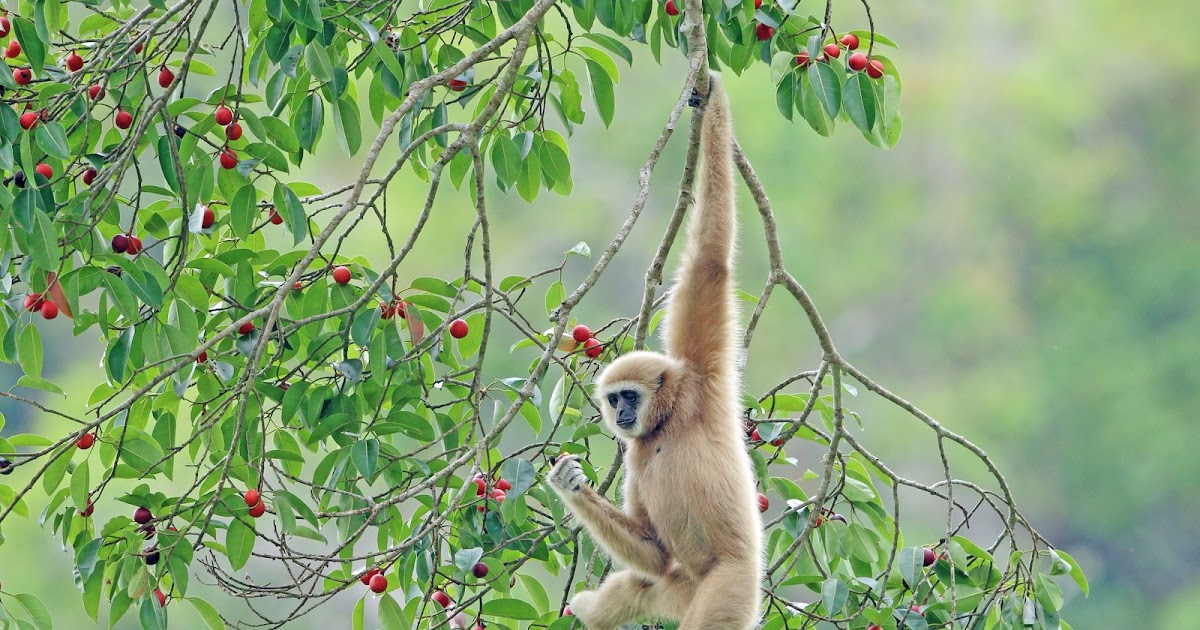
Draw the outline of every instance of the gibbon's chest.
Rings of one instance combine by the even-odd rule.
[[[631,464],[636,476],[636,492],[654,528],[673,556],[679,559],[707,556],[708,540],[704,527],[697,526],[705,520],[699,512],[712,508],[707,498],[712,490],[711,478],[703,470],[705,459],[704,452],[693,452],[696,446],[660,442],[631,455]]]

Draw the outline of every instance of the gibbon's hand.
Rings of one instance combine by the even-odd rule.
[[[579,492],[583,487],[588,486],[588,480],[576,455],[564,455],[559,457],[549,475],[549,481],[554,488],[560,491],[575,493]]]

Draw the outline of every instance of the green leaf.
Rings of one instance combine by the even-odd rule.
[[[314,40],[305,47],[304,56],[305,65],[312,75],[319,81],[323,83],[327,83],[333,80],[333,69],[328,55],[320,44]]]
[[[479,562],[483,555],[483,550],[480,546],[468,549],[461,549],[454,553],[454,562],[455,566],[465,573],[471,572],[475,564]]]
[[[911,547],[900,550],[896,562],[896,567],[900,576],[910,588],[915,588],[919,581],[920,573],[923,566],[924,551],[922,547]]]
[[[85,460],[79,464],[71,475],[70,488],[70,492],[73,504],[77,509],[83,511],[86,507],[88,502],[90,489],[90,468]]]
[[[829,578],[822,584],[822,601],[826,614],[830,616],[838,616],[844,608],[848,598],[849,590],[847,585],[839,579],[833,578]]]
[[[384,630],[410,630],[411,624],[403,610],[392,596],[386,594],[380,598],[378,614],[380,622]]]
[[[36,627],[40,630],[53,630],[53,625],[52,619],[47,609],[41,601],[35,596],[31,594],[19,594],[15,597],[21,605],[29,614]]]
[[[235,571],[244,567],[251,555],[254,546],[256,534],[253,528],[245,523],[244,518],[236,517],[230,521],[226,536],[226,552],[231,566]]]
[[[57,269],[57,263],[62,255],[58,240],[58,234],[50,218],[44,212],[34,211],[34,218],[33,231],[30,237],[30,244],[33,249],[30,253],[35,263],[41,268],[47,270]]]
[[[351,449],[351,459],[355,466],[364,477],[369,481],[373,479],[377,469],[379,454],[379,442],[375,439],[367,439],[355,442]]]
[[[302,102],[293,118],[293,125],[301,148],[309,152],[313,151],[320,133],[323,122],[324,111],[323,101],[314,93],[308,95]]]
[[[840,110],[841,104],[841,83],[838,78],[837,73],[828,63],[812,63],[807,70],[807,74],[811,88],[827,113],[831,118],[836,117]]]
[[[561,281],[556,281],[547,291],[545,299],[545,305],[547,314],[551,314],[556,309],[566,300],[566,292],[565,287]]]
[[[340,146],[351,156],[357,153],[362,143],[361,126],[357,103],[349,99],[343,99],[333,103],[336,114],[334,119],[335,127]]]
[[[308,221],[304,211],[303,206],[295,192],[289,187],[280,182],[275,187],[273,198],[276,208],[284,220],[286,226],[293,236],[293,244],[298,246],[308,235]]]
[[[875,124],[877,107],[874,89],[868,76],[862,72],[855,72],[848,77],[842,93],[843,106],[851,120],[862,132],[869,133]]]
[[[259,119],[264,127],[267,134],[277,147],[287,153],[293,153],[299,151],[300,145],[296,134],[290,126],[286,123],[278,118],[271,116],[265,116]]]
[[[165,611],[159,604],[156,596],[151,594],[143,600],[139,610],[139,617],[143,630],[167,630],[165,615]]]
[[[1085,596],[1088,596],[1090,590],[1088,581],[1078,563],[1067,552],[1057,549],[1055,551],[1059,557],[1068,563],[1071,568],[1069,572],[1071,577],[1079,587]]]
[[[36,133],[38,145],[49,156],[62,160],[70,158],[72,154],[65,132],[61,124],[55,121],[50,121],[38,126]]]
[[[811,86],[808,76],[806,74],[802,80],[800,91],[801,111],[812,129],[822,136],[829,137],[833,129],[833,121],[827,114],[818,96]]]
[[[105,364],[108,376],[114,384],[121,384],[124,380],[126,367],[134,336],[134,326],[129,326],[115,339],[109,345],[106,353]]]
[[[38,35],[36,27],[32,21],[26,18],[19,18],[10,16],[11,22],[16,38],[21,45],[23,52],[35,75],[40,75],[43,71],[46,59],[46,45]]]
[[[507,499],[515,499],[521,495],[536,482],[536,472],[532,463],[525,459],[517,458],[506,460],[500,468],[500,475],[511,483],[512,488],[506,493]]]
[[[131,439],[127,438],[123,444],[119,454],[122,461],[140,473],[149,473],[163,459],[164,454],[159,444],[155,441],[138,436]]]
[[[539,616],[536,609],[530,604],[522,600],[511,598],[498,598],[485,601],[482,607],[482,613],[486,616],[496,616],[508,619],[519,620],[536,620]]]
[[[505,134],[501,134],[494,141],[490,151],[491,160],[497,176],[498,182],[501,188],[507,190],[515,183],[521,169],[521,161],[520,150],[512,139]]]
[[[187,602],[191,603],[207,626],[212,630],[225,630],[226,627],[216,608],[204,600],[197,598],[187,598]]]
[[[605,126],[609,127],[613,121],[615,109],[615,98],[613,80],[603,66],[590,58],[586,60],[593,99],[596,103],[597,109]]]

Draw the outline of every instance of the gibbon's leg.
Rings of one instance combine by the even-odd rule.
[[[578,593],[569,601],[572,612],[588,630],[615,630],[624,624],[653,619],[681,620],[692,600],[695,584],[677,572],[673,571],[656,580],[651,580],[627,570],[615,573],[606,578],[598,590]]]
[[[677,630],[749,630],[756,627],[759,617],[759,580],[751,578],[757,570],[753,563],[735,562],[722,562],[713,567],[695,590],[691,605]]]
[[[551,471],[549,481],[570,509],[581,521],[591,534],[619,564],[627,568],[636,570],[648,576],[660,575],[666,572],[668,565],[668,555],[648,523],[640,522],[621,511],[590,487],[576,456],[562,456]]]
[[[701,138],[703,158],[698,199],[688,226],[688,236],[679,273],[670,294],[667,321],[667,353],[682,360],[702,375],[724,382],[734,383],[736,323],[732,276],[734,243],[736,227],[732,147],[732,123],[724,90],[716,75],[710,77],[710,89],[703,117]],[[720,380],[728,375],[729,381]]]

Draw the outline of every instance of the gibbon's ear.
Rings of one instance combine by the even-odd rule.
[[[665,370],[660,373],[658,381],[658,388],[660,389],[666,384],[667,378],[667,371]]]

